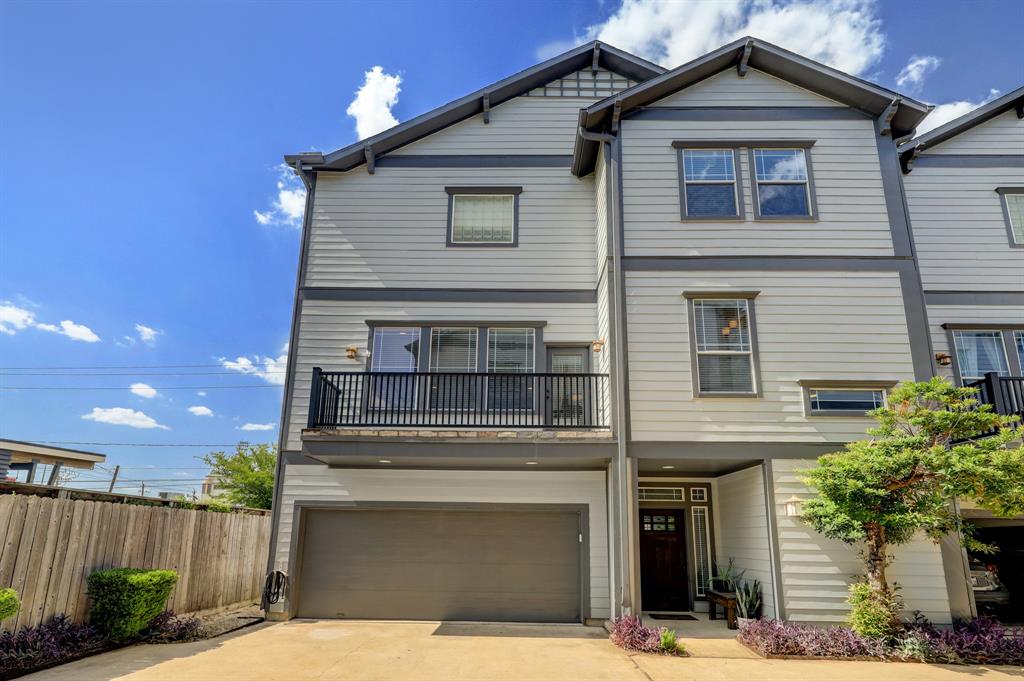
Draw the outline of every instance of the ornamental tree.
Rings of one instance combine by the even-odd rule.
[[[1017,425],[1018,418],[995,414],[990,405],[979,405],[976,389],[955,387],[938,376],[927,382],[904,384],[893,390],[886,405],[869,413],[879,424],[868,431],[872,438],[847,444],[843,451],[819,457],[817,467],[804,472],[803,481],[816,490],[817,496],[804,503],[802,519],[821,534],[853,545],[862,544],[867,580],[874,591],[887,599],[893,595],[886,577],[890,547],[908,542],[919,531],[935,540],[954,532],[969,550],[991,553],[995,548],[979,542],[973,535],[973,528],[956,513],[952,502],[958,499],[969,500],[1001,517],[1024,513],[1024,428]]]
[[[251,445],[246,443],[238,443],[235,453],[213,452],[202,457],[203,461],[211,467],[211,474],[219,479],[218,486],[225,491],[225,497],[230,503],[257,509],[271,509],[276,465],[276,447],[266,444]]]

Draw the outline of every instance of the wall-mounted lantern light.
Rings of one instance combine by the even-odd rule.
[[[802,507],[803,501],[794,495],[785,502],[785,511],[787,517],[800,517],[802,513]]]
[[[347,359],[356,359],[358,356],[358,346],[354,345],[350,345],[346,347],[345,351]]]
[[[950,366],[952,363],[952,356],[948,353],[941,352],[935,354],[935,360],[939,366]]]
[[[591,345],[593,353],[600,353],[603,349],[606,341],[603,337],[592,341]]]

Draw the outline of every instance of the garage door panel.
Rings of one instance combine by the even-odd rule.
[[[306,510],[298,612],[299,616],[398,619],[448,619],[530,621],[578,621],[580,616],[580,567],[579,520],[576,512],[559,511],[401,510]]]

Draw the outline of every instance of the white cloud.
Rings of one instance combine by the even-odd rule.
[[[129,387],[132,393],[138,396],[149,399],[156,397],[158,393],[156,389],[144,383],[134,383]]]
[[[19,307],[8,301],[4,301],[0,303],[0,333],[8,335],[13,335],[17,332],[35,325],[35,314],[29,310]]]
[[[258,224],[266,226],[273,225],[283,225],[297,228],[301,226],[305,206],[306,194],[306,188],[288,165],[281,164],[274,169],[278,176],[276,184],[277,194],[268,211],[253,210],[254,217]]]
[[[158,335],[162,335],[164,332],[138,323],[136,323],[134,327],[140,340],[148,345],[154,345]]]
[[[197,394],[197,396],[204,397],[207,395],[206,391],[199,391],[195,394]]]
[[[247,423],[237,428],[240,430],[245,431],[267,431],[275,429],[275,424],[271,423],[263,424],[251,423]]]
[[[95,421],[101,423],[127,426],[140,429],[157,429],[170,430],[170,428],[160,424],[154,419],[141,411],[121,407],[105,408],[94,407],[90,413],[82,415],[82,419]]]
[[[92,343],[100,341],[100,337],[93,332],[89,327],[69,320],[62,320],[59,326],[51,324],[36,324],[36,328],[41,330],[60,334],[77,341]]]
[[[213,411],[205,406],[191,406],[187,408],[189,412],[196,416],[213,416]]]
[[[287,365],[287,345],[285,345],[278,357],[261,356],[257,355],[250,357],[240,356],[233,360],[222,357],[218,359],[224,368],[244,374],[257,376],[271,384],[280,385],[285,384],[285,372]]]
[[[346,114],[355,119],[357,136],[364,139],[397,125],[398,121],[390,110],[398,103],[402,79],[400,75],[386,74],[378,64],[364,74],[364,82],[356,92],[354,98],[346,110]]]
[[[991,101],[999,96],[1000,91],[992,88],[988,95],[979,101],[960,100],[937,105],[918,127],[917,134],[923,134],[971,111]]]
[[[673,0],[624,0],[621,6],[604,22],[588,27],[575,43],[598,39],[666,66],[673,68],[746,35],[754,36],[851,74],[862,74],[879,62],[885,46],[885,37],[872,0],[718,0],[714,2],[680,2]],[[541,50],[550,50],[553,44],[547,44]]]
[[[914,92],[920,90],[926,77],[936,70],[942,62],[938,57],[913,55],[896,77],[896,83],[898,87]]]

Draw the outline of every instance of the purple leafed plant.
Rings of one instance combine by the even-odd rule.
[[[759,619],[749,623],[738,633],[738,640],[750,646],[763,655],[818,656],[833,657],[884,656],[884,644],[861,636],[847,628],[840,627],[818,628],[770,619]]]
[[[58,615],[47,622],[35,627],[24,627],[14,632],[0,632],[0,678],[8,678],[98,650],[106,645],[106,640],[93,625],[73,623],[65,615]]]
[[[664,652],[661,647],[661,630],[645,626],[639,616],[622,616],[612,620],[610,640],[616,645],[628,651],[654,653]]]
[[[144,638],[147,642],[160,643],[168,643],[192,641],[202,638],[202,624],[197,618],[189,616],[178,616],[172,611],[165,611],[151,620]]]
[[[908,632],[926,642],[930,655],[929,661],[972,664],[1017,665],[1024,665],[1024,630],[1004,627],[992,618],[980,617],[969,622],[959,623],[948,629],[939,629],[927,623],[919,623],[908,627]]]

